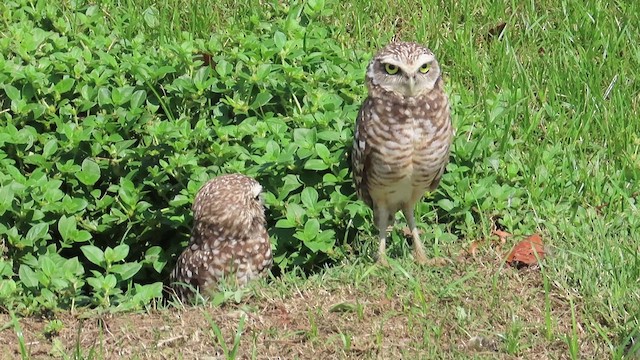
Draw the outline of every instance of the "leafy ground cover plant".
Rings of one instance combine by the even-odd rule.
[[[149,47],[144,33],[126,39],[110,23],[99,6],[87,4],[68,9],[41,2],[14,2],[6,4],[12,16],[2,43],[1,79],[3,84],[2,174],[2,233],[7,239],[1,274],[8,280],[1,293],[5,300],[20,293],[38,301],[25,308],[71,306],[70,301],[110,307],[135,298],[137,307],[160,295],[160,281],[188,237],[192,196],[204,181],[223,172],[241,172],[257,178],[265,187],[277,265],[284,270],[296,265],[307,269],[345,256],[340,243],[352,239],[362,222],[360,205],[352,202],[346,151],[352,137],[352,123],[362,90],[357,81],[362,53],[346,51],[336,43],[329,41],[326,27],[304,27],[302,5],[272,24],[260,23],[260,30],[248,35],[224,33],[205,40],[183,35],[177,42]],[[204,64],[201,54],[209,56],[209,64]]]

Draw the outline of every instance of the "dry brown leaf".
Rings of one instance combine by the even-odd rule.
[[[494,230],[493,232],[492,230],[492,235],[497,235],[500,241],[502,245],[503,244],[506,242],[506,238],[510,237],[513,235],[503,230]]]
[[[499,38],[502,34],[504,31],[506,27],[506,22],[501,22],[489,30],[485,37],[487,41],[489,41],[495,38]]]
[[[474,241],[469,245],[468,249],[463,247],[459,253],[455,258],[455,262],[458,263],[466,263],[467,261],[468,260],[473,259],[475,260],[476,258],[478,247],[483,241],[477,240],[478,241]]]
[[[470,255],[475,258],[476,256],[479,244],[479,242],[477,241],[473,241],[469,247],[469,249],[467,250]]]
[[[506,263],[517,268],[522,268],[522,267],[535,265],[544,258],[545,252],[541,236],[538,234],[534,234],[516,244],[506,259]]]
[[[214,69],[216,65],[215,61],[213,61],[212,56],[213,55],[208,53],[202,52],[198,53],[197,56],[199,56],[203,62],[203,66],[208,66]]]

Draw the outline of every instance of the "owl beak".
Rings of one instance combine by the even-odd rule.
[[[416,84],[414,75],[408,78],[408,88],[409,96],[413,96],[416,95],[415,92],[415,84]]]

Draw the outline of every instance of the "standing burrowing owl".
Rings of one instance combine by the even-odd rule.
[[[192,207],[194,223],[189,245],[178,258],[176,266],[169,279],[178,295],[184,299],[191,295],[190,289],[179,283],[184,283],[199,289],[204,295],[214,290],[218,282],[223,279],[234,281],[239,285],[244,285],[250,280],[264,275],[272,265],[272,253],[268,234],[265,225],[265,217],[261,194],[263,188],[256,180],[240,174],[231,174],[217,177],[209,181],[198,191]]]
[[[379,232],[379,244],[378,259],[382,264],[387,265],[385,252],[387,227],[393,224],[396,211],[402,210],[412,234],[415,260],[420,263],[426,263],[425,250],[416,227],[414,208],[425,192],[434,190],[439,183],[449,158],[449,151],[453,133],[448,99],[445,93],[439,65],[434,55],[429,49],[415,43],[401,42],[392,42],[384,48],[371,60],[366,73],[368,95],[358,114],[352,153],[352,164],[355,187],[359,198],[373,209],[375,224]]]

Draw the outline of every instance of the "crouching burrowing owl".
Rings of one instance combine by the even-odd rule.
[[[185,299],[191,295],[191,290],[180,283],[187,284],[205,294],[215,290],[219,281],[223,279],[234,282],[241,286],[250,280],[264,275],[272,265],[272,253],[268,234],[265,225],[265,215],[261,195],[262,187],[256,180],[240,174],[231,174],[217,177],[209,181],[198,191],[192,207],[193,215],[193,226],[189,245],[178,258],[175,268],[170,276],[170,282],[180,298]]]
[[[375,224],[379,232],[379,262],[387,264],[385,252],[387,227],[393,224],[395,213],[399,210],[403,211],[413,238],[415,260],[420,263],[426,263],[425,251],[416,227],[414,208],[425,192],[434,190],[438,185],[447,163],[453,134],[448,99],[445,93],[439,65],[433,53],[428,49],[418,44],[406,42],[392,42],[376,54],[367,68],[366,77],[368,96],[363,104],[357,117],[352,156],[352,163],[354,182],[358,197],[373,209]]]

